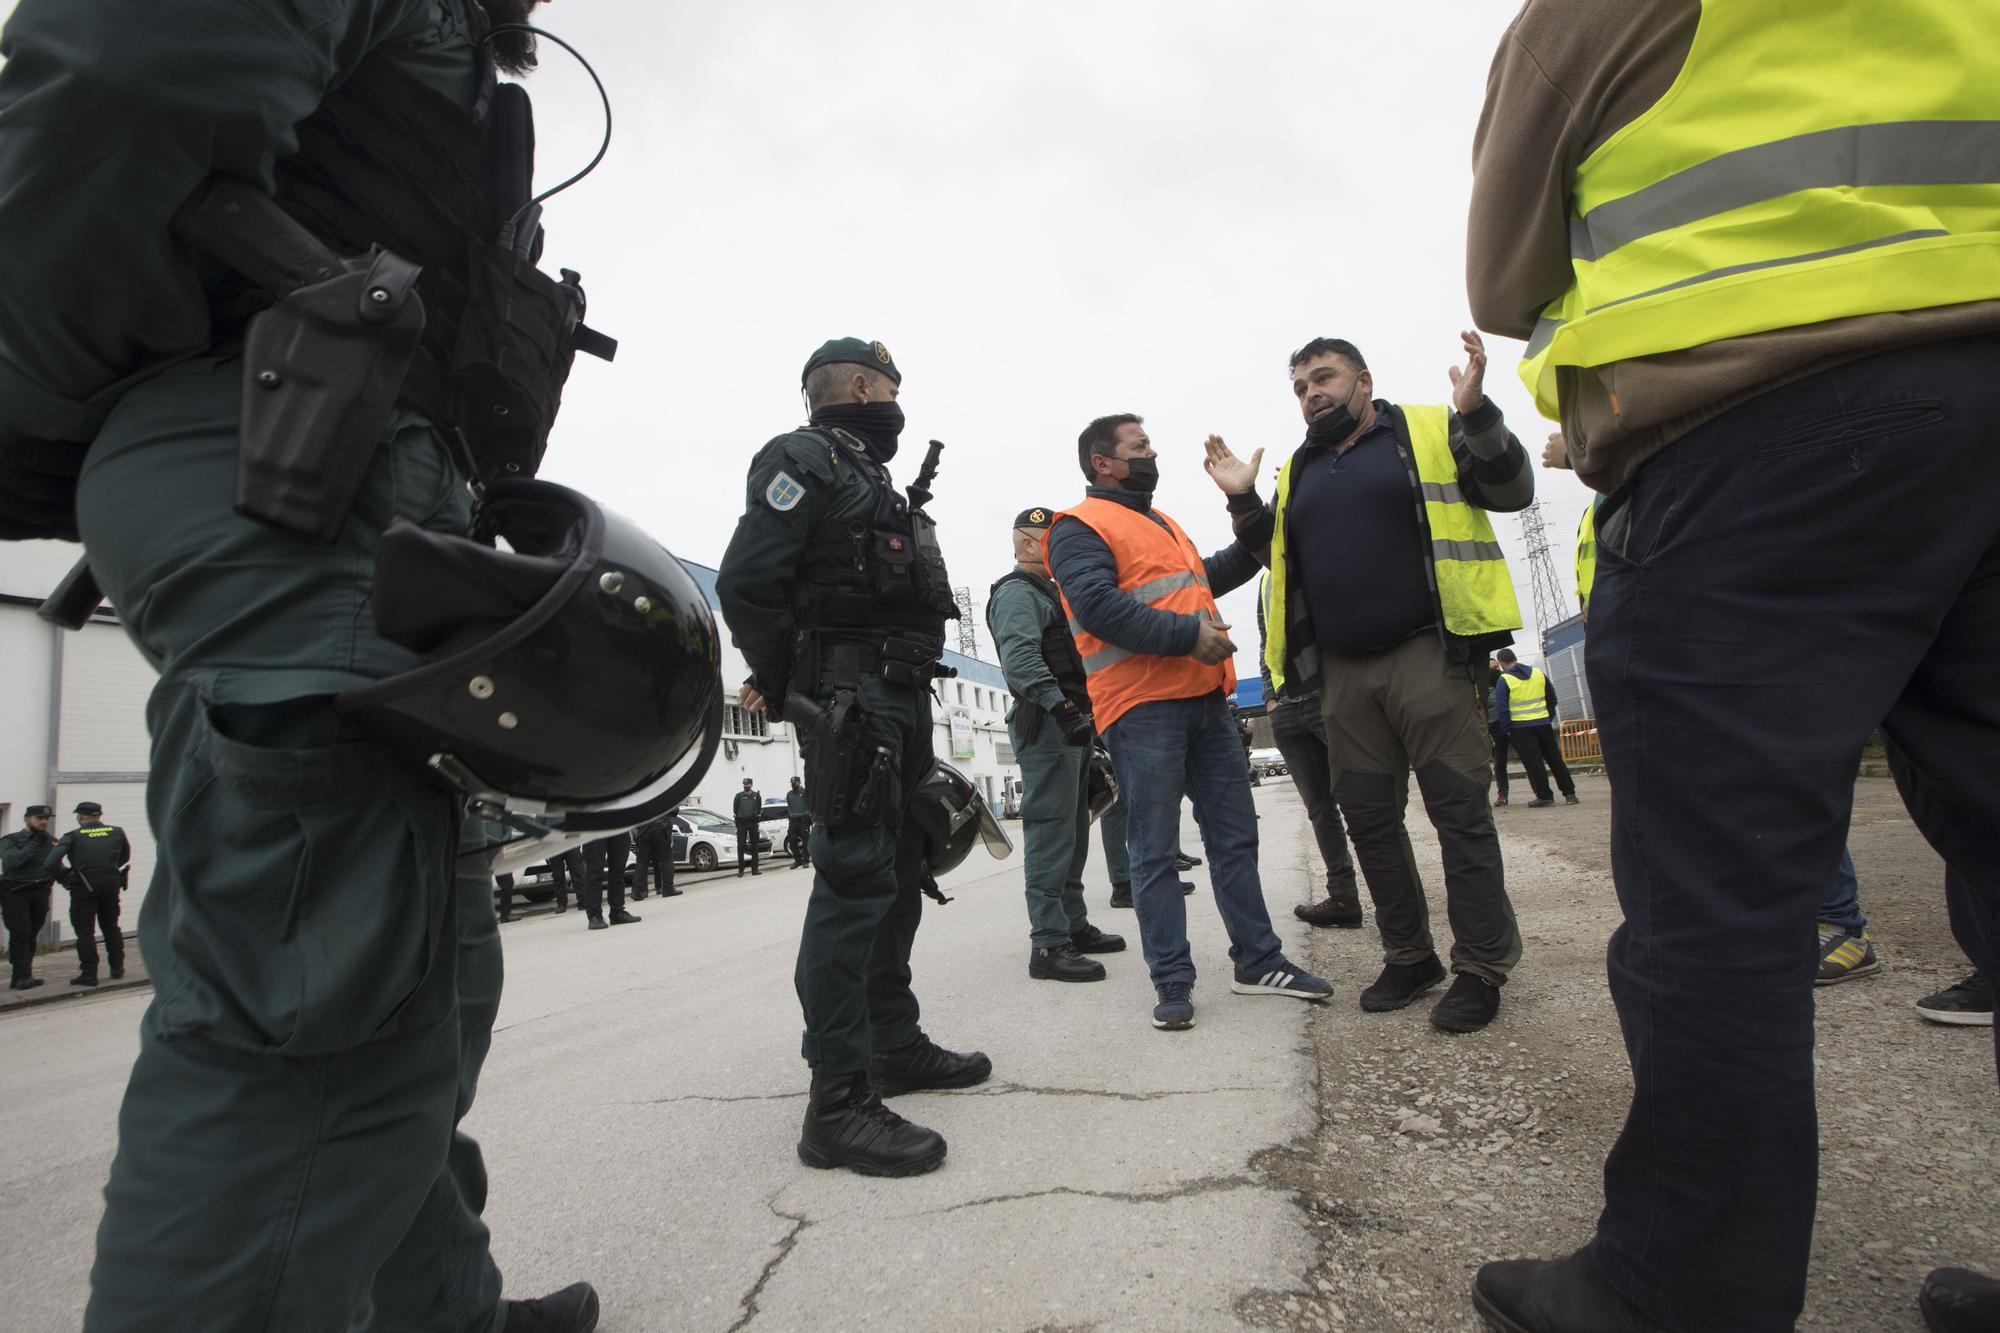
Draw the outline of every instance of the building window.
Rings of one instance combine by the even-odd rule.
[[[966,697],[965,692],[966,688],[963,682],[956,683],[956,700],[958,704],[963,705],[966,701]]]
[[[736,704],[726,704],[725,732],[732,736],[759,738],[768,738],[770,725],[768,718]]]

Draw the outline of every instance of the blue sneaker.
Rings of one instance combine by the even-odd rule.
[[[1157,988],[1158,1000],[1152,1015],[1153,1026],[1163,1030],[1183,1030],[1193,1027],[1195,1009],[1191,999],[1192,985],[1188,983],[1164,983]]]
[[[1279,957],[1276,966],[1258,976],[1239,973],[1233,978],[1231,988],[1237,994],[1267,994],[1282,995],[1314,1001],[1323,1001],[1331,997],[1334,989],[1324,980],[1298,969],[1286,959]]]

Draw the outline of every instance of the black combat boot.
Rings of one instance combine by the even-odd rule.
[[[1080,953],[1107,953],[1123,951],[1127,947],[1125,939],[1121,936],[1105,932],[1086,921],[1084,925],[1071,932],[1070,940]]]
[[[1434,953],[1422,962],[1408,965],[1386,964],[1375,982],[1363,990],[1360,997],[1360,1007],[1367,1012],[1386,1012],[1403,1008],[1444,979],[1447,972]]]
[[[81,974],[72,977],[69,984],[73,986],[95,987],[99,984],[98,979],[94,974]]]
[[[1028,971],[1031,978],[1069,982],[1091,982],[1105,980],[1107,973],[1103,965],[1082,955],[1073,943],[1066,942],[1053,948],[1031,948]]]
[[[1115,909],[1132,909],[1133,905],[1132,896],[1132,887],[1130,881],[1126,880],[1114,884],[1109,906]]]
[[[503,1333],[593,1333],[599,1322],[599,1299],[589,1283],[580,1282],[547,1296],[521,1301],[509,1300]]]
[[[42,979],[31,976],[20,976],[14,978],[10,983],[10,989],[17,990],[25,990],[35,988],[45,984]]]
[[[911,1123],[885,1106],[865,1073],[825,1074],[814,1072],[797,1154],[807,1165],[821,1169],[844,1167],[864,1175],[898,1177],[920,1174],[936,1169],[944,1160],[947,1148],[944,1138],[932,1130]]]
[[[1479,1269],[1473,1287],[1472,1303],[1488,1329],[1503,1333],[1668,1333],[1667,1329],[1628,1301],[1603,1276],[1587,1250],[1579,1250],[1563,1261],[1505,1261],[1489,1263]]]
[[[992,1068],[989,1058],[980,1052],[960,1054],[942,1048],[920,1033],[916,1039],[894,1050],[875,1052],[871,1057],[868,1072],[871,1081],[882,1096],[889,1097],[925,1089],[952,1089],[976,1085],[990,1076]]]

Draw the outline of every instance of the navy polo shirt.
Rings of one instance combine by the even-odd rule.
[[[1384,651],[1437,624],[1438,608],[1430,586],[1410,473],[1396,440],[1388,404],[1377,401],[1375,423],[1342,454],[1325,445],[1304,445],[1294,457],[1285,538],[1292,577],[1302,586],[1316,641],[1327,651],[1347,655]]]

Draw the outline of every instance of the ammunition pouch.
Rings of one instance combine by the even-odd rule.
[[[578,273],[564,268],[560,282],[550,278],[514,247],[480,244],[471,248],[469,294],[451,359],[448,420],[461,431],[482,482],[500,475],[532,476],[538,470],[576,352],[583,349],[608,361],[615,352],[616,342],[580,323],[587,306]]]
[[[822,708],[796,694],[789,696],[784,714],[799,727],[805,739],[805,787],[812,820],[833,829],[867,829],[886,825],[894,808],[894,788],[901,757],[891,748],[870,743],[866,729],[868,714],[857,689],[837,687],[829,704]]]
[[[297,287],[248,321],[243,358],[243,398],[235,505],[242,514],[326,542],[338,534],[400,395],[424,328],[424,306],[416,289],[417,267],[378,247],[324,280]]]

